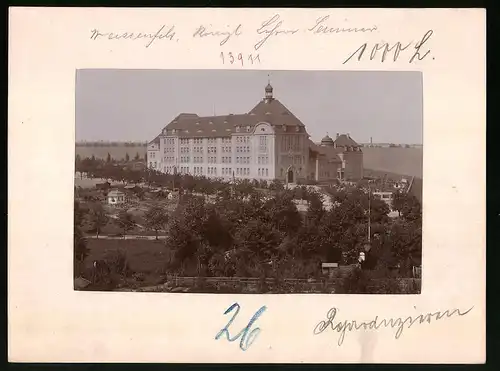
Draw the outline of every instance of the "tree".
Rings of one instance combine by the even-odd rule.
[[[81,208],[79,203],[75,201],[74,204],[74,273],[75,277],[79,275],[81,266],[89,253],[86,239],[85,239],[81,230],[81,226],[84,216],[84,212]]]
[[[95,203],[92,207],[90,215],[93,229],[96,231],[96,238],[99,238],[99,235],[102,229],[107,223],[109,219],[101,203]]]
[[[117,222],[120,228],[122,229],[124,236],[131,230],[134,228],[135,224],[135,222],[134,222],[131,214],[125,210],[123,210],[118,214],[118,218]]]
[[[128,153],[129,152],[126,152],[125,159],[126,162],[129,162],[130,161],[130,157]]]
[[[111,157],[110,153],[108,152],[106,161],[107,163],[111,163],[112,158]]]
[[[398,211],[399,216],[401,216],[401,212],[404,206],[405,199],[405,195],[402,192],[398,191],[399,192],[395,192],[393,196],[392,206],[393,210]]]
[[[401,209],[401,213],[404,218],[409,221],[421,221],[422,216],[421,205],[419,201],[416,197],[412,195],[407,193],[403,204]]]
[[[154,205],[147,210],[145,214],[146,224],[147,228],[156,232],[156,238],[158,241],[158,232],[163,229],[165,229],[168,222],[168,214],[164,208],[158,205]]]

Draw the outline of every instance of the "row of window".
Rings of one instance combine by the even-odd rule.
[[[269,161],[269,157],[267,156],[258,156],[258,164],[268,164]]]
[[[250,168],[234,168],[235,175],[242,176],[250,176]],[[269,177],[269,168],[258,168],[258,177]],[[221,168],[221,176],[229,176],[233,175],[233,168]],[[193,166],[193,175],[203,175],[204,171],[202,166]],[[182,166],[176,169],[181,174],[190,174],[190,167]],[[207,167],[206,174],[216,176],[218,171],[216,167]],[[172,174],[176,171],[174,166],[164,166],[164,171],[167,173]],[[156,163],[150,162],[150,167],[154,168],[156,167]],[[280,170],[283,176],[283,169]],[[328,177],[329,173],[324,174]]]
[[[223,153],[231,153],[232,151],[232,150],[231,146],[224,146],[221,148]]]
[[[217,153],[217,147],[213,146],[209,147],[208,148],[208,153]]]
[[[222,171],[222,175],[224,176],[228,176],[232,175],[232,168],[222,168],[221,171]]]
[[[245,176],[250,175],[250,169],[248,168],[236,168],[236,175],[239,176]]]
[[[251,127],[250,126],[246,126],[246,131],[249,132],[251,131]],[[236,128],[236,132],[240,132],[241,130],[240,126],[237,126]]]
[[[207,170],[207,174],[210,175],[217,175],[217,168],[215,167],[208,167]]]
[[[281,145],[281,149],[284,150],[293,150],[297,151],[301,149],[303,141],[302,136],[288,135],[286,136],[282,136]]]
[[[259,168],[258,171],[258,176],[263,176],[268,177],[269,175],[268,168]]]
[[[236,143],[249,143],[250,141],[250,137],[248,136],[237,136],[236,139]]]
[[[250,146],[237,146],[236,148],[236,152],[249,153],[250,151]]]
[[[293,156],[287,155],[281,155],[281,163],[284,164],[289,164],[293,163],[295,165],[300,165],[305,164],[305,157],[300,155],[291,155]]]
[[[250,157],[246,156],[248,157],[236,157],[236,163],[246,164],[250,164]]]
[[[250,143],[251,137],[249,136],[236,136],[236,143],[241,144],[245,144]],[[232,137],[221,137],[221,144],[232,144]],[[164,138],[164,145],[175,145],[175,138]],[[179,141],[181,145],[190,145],[190,138],[180,138]],[[259,141],[260,145],[266,145],[268,136],[260,136]],[[193,138],[193,144],[203,144],[204,138]],[[298,145],[298,136],[288,136],[283,138],[283,146],[291,139],[284,139],[287,138],[296,138]],[[208,144],[217,144],[217,138],[207,138]]]
[[[175,148],[171,147],[167,147],[165,148],[164,149],[164,153],[171,153],[175,152]]]
[[[251,164],[251,157],[247,156],[241,157],[243,156],[236,156],[236,164]],[[269,164],[269,156],[258,156],[258,164]],[[192,156],[193,163],[204,163],[204,156]],[[220,159],[222,163],[232,163],[232,156],[222,156]],[[174,156],[166,156],[162,158],[164,162],[172,163],[176,160]],[[207,163],[218,163],[217,156],[207,156]],[[181,163],[190,163],[190,156],[180,156],[179,161]]]

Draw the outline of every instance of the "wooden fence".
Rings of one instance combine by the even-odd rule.
[[[168,276],[165,284],[153,287],[145,287],[137,289],[137,291],[163,291],[162,289],[169,287],[172,288],[180,287],[189,288],[199,287],[201,283],[217,287],[238,287],[244,291],[251,292],[264,283],[273,291],[279,285],[281,292],[323,292],[332,293],[336,292],[338,288],[342,286],[343,282],[342,278],[332,278],[323,280],[307,279],[293,279],[289,278],[280,280],[273,278],[260,279],[262,278],[236,277],[194,277]],[[369,291],[377,294],[377,286],[383,283],[391,282],[397,286],[397,293],[413,293],[420,292],[421,284],[420,279],[410,278],[387,279],[373,278],[368,286]],[[390,293],[383,290],[379,293]]]

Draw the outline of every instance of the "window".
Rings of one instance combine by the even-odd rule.
[[[265,172],[266,178],[268,175],[268,170],[266,167]]]

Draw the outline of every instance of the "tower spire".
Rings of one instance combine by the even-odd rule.
[[[266,87],[265,88],[265,100],[267,104],[273,100],[273,88],[270,83],[270,78],[268,73],[268,83]]]

